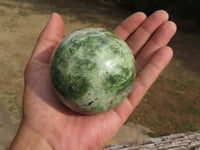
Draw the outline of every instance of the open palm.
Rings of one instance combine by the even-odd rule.
[[[148,89],[156,79],[169,62],[172,56],[172,52],[171,48],[166,46],[176,31],[176,25],[172,22],[168,20],[168,14],[163,11],[157,11],[147,18],[144,14],[140,12],[132,15],[122,22],[114,31],[118,35],[127,42],[132,51],[136,61],[136,71],[137,73],[133,89],[125,100],[119,105],[113,109],[107,112],[94,115],[82,115],[72,111],[63,105],[56,96],[52,88],[49,77],[49,64],[50,58],[57,44],[62,40],[64,25],[62,18],[58,14],[54,13],[47,24],[40,36],[25,71],[25,86],[23,104],[24,115],[22,121],[19,131],[10,149],[16,149],[19,142],[17,138],[21,136],[28,137],[26,140],[33,144],[34,148],[47,144],[49,149],[65,150],[66,149],[80,150],[85,149],[99,149],[105,145],[111,139],[126,120],[130,114],[142,98]],[[37,142],[30,141],[35,139],[29,137],[25,131],[30,132],[33,137],[36,136]]]

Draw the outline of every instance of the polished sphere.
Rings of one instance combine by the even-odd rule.
[[[62,102],[74,111],[85,114],[94,114],[106,111],[116,106],[122,102],[124,98],[126,98],[128,94],[132,88],[135,76],[135,63],[133,55],[127,44],[114,33],[110,31],[101,28],[89,27],[80,29],[72,33],[67,37],[61,41],[61,42],[57,47],[51,59],[50,64],[50,78],[53,86],[57,95]]]

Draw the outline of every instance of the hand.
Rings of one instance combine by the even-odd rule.
[[[152,84],[169,62],[173,55],[172,48],[165,46],[176,32],[176,25],[172,22],[168,20],[168,14],[163,11],[157,11],[147,18],[144,14],[140,12],[132,15],[122,22],[114,31],[117,34],[124,40],[125,40],[132,50],[136,60],[136,70],[137,74],[133,89],[125,100],[115,108],[107,112],[88,116],[79,114],[72,111],[63,105],[57,98],[52,88],[49,77],[49,63],[51,55],[58,44],[62,39],[64,27],[63,19],[56,13],[52,14],[51,18],[42,32],[34,49],[25,71],[25,85],[23,101],[23,118],[18,132],[9,149],[15,150],[20,149],[36,149],[75,150],[92,150],[102,148],[116,133],[126,120]]]

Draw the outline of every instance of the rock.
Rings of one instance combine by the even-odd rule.
[[[130,91],[132,87],[135,76],[135,63],[133,55],[126,43],[122,40],[117,35],[110,31],[100,28],[91,27],[87,28],[80,29],[74,32],[62,41],[56,49],[52,57],[50,64],[50,77],[54,88],[59,98],[70,108],[80,113],[89,114],[93,114],[101,112],[106,111],[118,105],[127,96]]]

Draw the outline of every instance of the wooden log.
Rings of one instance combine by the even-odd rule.
[[[157,138],[153,138],[142,140],[136,141],[129,143],[121,144],[109,145],[103,148],[103,150],[150,150],[148,149],[153,150],[200,150],[200,131],[196,131],[198,132],[190,132],[186,133],[174,134]]]

